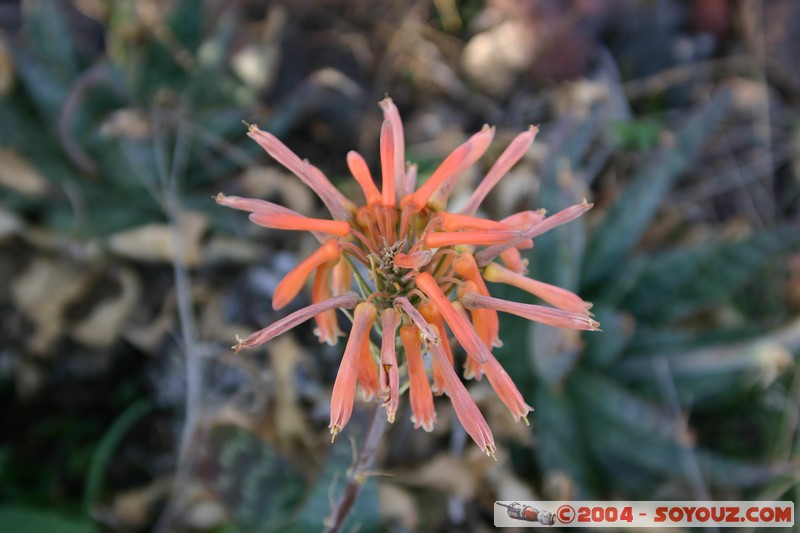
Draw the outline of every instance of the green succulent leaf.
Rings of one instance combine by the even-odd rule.
[[[86,518],[80,519],[73,518],[55,509],[24,507],[13,505],[6,505],[0,508],[0,530],[10,532],[47,532],[70,533],[93,533],[97,530],[91,521]]]
[[[565,474],[575,486],[579,496],[588,496],[587,492],[591,475],[591,470],[584,445],[586,436],[580,423],[577,411],[580,407],[561,391],[546,384],[542,384],[537,387],[533,398],[536,410],[532,418],[538,445],[537,457],[540,463],[540,467],[546,476]]]
[[[589,243],[583,263],[583,284],[588,287],[596,286],[622,265],[623,261],[639,241],[670,187],[692,162],[703,144],[722,122],[732,105],[732,94],[730,90],[724,89],[714,95],[712,99],[694,114],[677,134],[674,141],[658,150],[649,161],[644,164],[628,186],[610,209]]]
[[[775,258],[797,248],[800,243],[800,235],[795,228],[783,228],[755,235],[749,238],[731,242],[710,242],[691,248],[684,248],[647,257],[637,275],[635,285],[620,302],[620,306],[634,314],[643,322],[658,323],[673,322],[710,307],[724,305],[735,291],[754,276],[775,262]]]

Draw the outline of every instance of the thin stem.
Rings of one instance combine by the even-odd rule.
[[[339,500],[326,521],[325,533],[339,533],[343,526],[363,486],[368,478],[369,470],[372,466],[387,426],[387,420],[380,405],[376,405],[361,447],[356,458],[355,463],[349,473],[347,483]]]
[[[185,127],[179,126],[177,131],[172,162],[168,166],[166,154],[166,141],[162,124],[155,128],[154,145],[160,183],[164,196],[164,206],[170,225],[175,253],[173,264],[173,272],[178,302],[178,313],[185,357],[186,373],[185,420],[182,432],[178,457],[178,462],[172,491],[166,507],[153,529],[157,532],[170,530],[182,503],[181,499],[189,482],[194,459],[190,445],[196,437],[196,428],[199,418],[200,401],[202,390],[202,377],[197,342],[197,328],[192,307],[191,284],[187,267],[181,229],[179,176],[184,174],[188,152],[188,138]],[[153,110],[153,116],[157,118],[158,110]],[[160,124],[160,120],[153,120],[156,125]]]

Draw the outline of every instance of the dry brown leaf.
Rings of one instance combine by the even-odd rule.
[[[416,503],[409,491],[396,485],[383,481],[378,484],[378,496],[382,518],[398,523],[404,530],[415,531],[419,524],[419,514]]]
[[[109,246],[115,252],[121,255],[132,259],[149,262],[159,262],[172,263],[176,257],[176,245],[172,227],[168,224],[149,224],[121,232],[111,236],[109,240]],[[192,267],[196,266],[200,263],[201,255],[200,241],[207,224],[207,215],[187,211],[182,213],[180,220],[180,230],[183,258],[187,266]]]
[[[196,502],[192,504],[183,517],[183,521],[191,530],[202,531],[209,531],[224,524],[228,519],[227,511],[223,505],[219,502],[210,499],[205,501]]]
[[[149,485],[124,492],[119,494],[115,497],[111,506],[111,511],[115,519],[129,528],[141,527],[148,523],[153,517],[153,509],[155,502],[164,499],[172,488],[172,477],[158,479]]]
[[[529,484],[525,482],[514,474],[511,464],[507,462],[495,469],[488,472],[488,481],[493,485],[494,489],[495,499],[503,501],[535,501],[541,499],[533,490]]]
[[[155,354],[164,337],[173,327],[175,320],[176,297],[174,291],[170,291],[165,297],[161,308],[159,312],[150,323],[142,325],[128,323],[124,325],[121,333],[124,338],[138,349],[149,354]]]
[[[79,342],[87,346],[95,348],[105,348],[111,345],[117,338],[124,320],[128,317],[138,302],[141,291],[141,284],[135,272],[129,269],[123,269],[118,272],[117,277],[121,287],[120,293],[114,297],[101,301],[94,307],[86,318],[70,329],[71,336]]]
[[[476,493],[481,481],[482,473],[470,467],[468,461],[463,458],[455,457],[449,454],[440,454],[413,472],[402,476],[398,475],[398,479],[410,485],[436,489],[465,500],[471,499]]]
[[[261,254],[260,247],[252,241],[234,238],[221,235],[210,237],[203,249],[203,264],[210,264],[224,262],[249,263],[256,261]]]
[[[19,310],[34,323],[36,330],[33,336],[29,339],[28,346],[31,351],[40,355],[44,355],[56,339],[64,332],[64,311],[67,306],[81,296],[88,287],[91,274],[86,270],[65,262],[40,257],[34,260],[28,268],[12,282],[11,289],[12,300]]]
[[[10,149],[0,149],[0,184],[22,194],[33,196],[39,196],[45,193],[47,189],[47,181],[28,161],[15,151]]]
[[[114,138],[121,137],[140,140],[149,137],[151,133],[151,125],[148,117],[139,110],[135,109],[120,109],[110,114],[100,127],[100,132],[101,136]]]

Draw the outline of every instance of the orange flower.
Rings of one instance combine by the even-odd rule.
[[[321,243],[319,248],[284,277],[273,293],[273,306],[277,311],[290,303],[313,275],[312,304],[237,342],[236,349],[253,348],[313,317],[316,322],[315,332],[320,341],[335,345],[342,334],[335,309],[354,309],[353,323],[332,391],[330,428],[333,438],[345,427],[352,413],[357,387],[365,398],[383,402],[389,421],[394,421],[402,390],[408,385],[413,424],[431,432],[436,421],[433,393],[448,395],[460,423],[483,451],[493,456],[496,445],[489,426],[454,369],[455,359],[448,337],[448,329],[467,354],[463,376],[480,380],[483,374],[516,421],[524,419],[532,409],[491,351],[501,345],[498,312],[508,312],[553,326],[596,331],[599,325],[590,317],[588,303],[569,291],[525,277],[527,262],[519,251],[533,247],[535,237],[584,214],[592,205],[584,202],[545,218],[544,211],[526,210],[496,221],[475,216],[483,200],[504,175],[523,157],[539,131],[534,127],[518,135],[496,161],[457,214],[444,210],[457,180],[485,154],[494,137],[495,129],[487,126],[456,148],[416,190],[417,165],[406,165],[402,120],[395,104],[388,97],[380,103],[384,116],[380,137],[381,188],[376,185],[365,158],[351,150],[346,163],[365,196],[359,206],[337,190],[320,170],[298,156],[276,138],[253,124],[247,134],[317,194],[334,220],[314,219],[267,201],[218,194],[218,204],[250,212],[252,222],[271,229],[310,231]],[[516,303],[492,297],[485,281],[517,286],[555,307]],[[369,337],[373,327],[382,335],[379,348]],[[423,353],[431,354],[432,365],[426,370]],[[350,290],[355,280],[361,296]],[[493,261],[498,257],[505,267]]]
[[[401,314],[392,308],[386,308],[381,315],[381,325],[383,330],[381,352],[381,361],[380,384],[382,394],[385,398],[385,405],[387,412],[387,417],[390,422],[394,421],[399,402],[399,373],[397,365],[396,348],[396,333],[401,321]]]
[[[330,427],[333,440],[341,429],[346,425],[352,413],[356,384],[360,366],[360,355],[376,318],[376,308],[371,304],[362,301],[355,309],[353,325],[333,388],[331,399],[331,416]]]
[[[419,330],[413,325],[409,324],[400,328],[400,336],[405,352],[409,381],[410,401],[412,412],[412,420],[416,429],[420,427],[429,432],[433,430],[433,426],[436,421],[436,415],[434,410],[433,397],[422,359],[421,350],[422,344],[419,335]]]

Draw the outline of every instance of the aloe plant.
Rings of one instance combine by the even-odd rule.
[[[618,497],[641,499],[687,495],[699,498],[753,495],[781,476],[797,476],[796,459],[772,456],[766,443],[780,413],[768,414],[757,402],[762,388],[752,376],[775,371],[772,380],[789,366],[800,345],[797,328],[762,338],[757,327],[736,331],[686,327],[701,311],[731,305],[738,291],[800,245],[798,228],[780,227],[735,240],[714,239],[697,246],[646,252],[636,248],[674,182],[692,165],[696,155],[734,109],[731,91],[724,88],[691,114],[670,143],[655,149],[639,168],[618,198],[598,215],[599,221],[592,229],[564,228],[538,239],[531,263],[537,276],[585,294],[604,329],[604,334],[584,337],[582,349],[557,349],[561,345],[544,328],[530,327],[525,334],[532,354],[526,366],[534,377],[529,384],[536,409],[537,460],[546,479],[557,473],[567,474],[578,496],[599,498]],[[694,419],[712,420],[721,426],[740,417],[738,410],[745,401],[756,402],[743,414],[765,434],[758,445],[741,445],[738,455],[720,447]],[[541,198],[545,206],[555,211],[573,200],[576,192],[558,184],[555,164],[543,172]],[[589,119],[564,148],[572,168],[580,168],[590,146],[587,140],[600,135],[600,121]],[[772,430],[757,419],[766,416],[772,417]],[[512,364],[511,353],[503,361]]]

